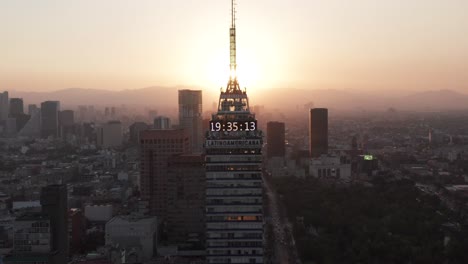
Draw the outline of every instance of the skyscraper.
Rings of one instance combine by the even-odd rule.
[[[202,90],[179,90],[178,103],[179,101],[179,123],[180,127],[185,129],[189,133],[191,149],[193,153],[202,153],[203,141],[202,118]]]
[[[58,252],[54,255],[52,264],[62,264],[68,262],[69,245],[68,240],[69,235],[68,232],[68,213],[67,186],[62,184],[58,185],[50,185],[42,188],[40,200],[42,208],[42,213],[49,216],[50,221],[51,239],[51,250]]]
[[[64,110],[59,112],[59,122],[60,126],[66,127],[74,125],[74,111],[72,110]]]
[[[36,113],[39,112],[39,109],[36,104],[29,104],[28,107],[28,114],[32,116]]]
[[[186,154],[190,153],[189,144],[189,137],[184,129],[169,129],[167,130],[145,130],[140,132],[140,152],[141,156],[140,173],[140,177],[141,199],[149,201],[150,211],[150,215],[156,216],[164,221],[167,220],[168,212],[168,160],[170,156],[178,154]]]
[[[9,114],[9,96],[7,91],[0,93],[0,122],[3,121],[4,121],[8,118]]]
[[[9,116],[14,117],[24,114],[23,98],[12,98],[10,99],[9,112]]]
[[[70,137],[71,135],[75,133],[74,112],[73,110],[64,110],[59,112],[59,133],[61,138],[66,139]]]
[[[262,174],[262,133],[257,127],[257,121],[254,114],[250,112],[247,92],[241,90],[236,74],[236,35],[234,1],[232,1],[232,24],[230,30],[230,66],[231,74],[225,91],[221,91],[217,113],[213,114],[205,144],[206,154],[206,243],[207,263],[263,263],[263,227]]]
[[[267,156],[268,158],[277,157],[285,157],[285,124],[281,122],[268,122],[267,125]]]
[[[149,129],[150,127],[149,125],[143,122],[136,122],[129,126],[130,142],[137,144],[139,143],[139,136],[141,131]]]
[[[41,104],[41,136],[45,138],[50,136],[54,137],[58,137],[59,129],[59,118],[58,114],[60,110],[60,102],[56,101],[46,101]]]
[[[40,109],[30,112],[32,113],[30,116],[29,120],[27,121],[22,129],[18,131],[18,135],[23,136],[37,138],[35,137],[40,137],[41,133],[41,116]]]
[[[318,157],[323,154],[328,154],[328,109],[324,108],[314,108],[310,109],[309,122],[309,151],[311,157]]]

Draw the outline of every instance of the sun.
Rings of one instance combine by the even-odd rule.
[[[214,53],[210,60],[207,61],[206,73],[208,85],[217,89],[220,87],[225,87],[230,77],[237,76],[239,83],[242,88],[247,87],[254,87],[259,85],[261,78],[261,73],[259,65],[255,59],[255,56],[250,56],[246,54],[245,56],[238,56],[237,63],[237,68],[236,72],[231,72],[229,65],[229,51],[219,51]]]

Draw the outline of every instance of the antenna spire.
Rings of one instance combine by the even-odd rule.
[[[235,28],[235,11],[236,13],[235,8],[235,0],[232,0],[231,3],[231,12],[232,10],[231,19],[232,19],[231,28]]]
[[[236,70],[237,66],[236,59],[236,35],[235,18],[236,12],[235,8],[236,4],[235,5],[235,0],[231,0],[231,18],[230,39],[230,76],[228,85],[227,90],[229,92],[239,92],[240,90],[239,85],[237,79],[237,74]]]

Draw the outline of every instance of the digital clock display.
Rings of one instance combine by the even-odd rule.
[[[257,129],[257,121],[210,121],[210,127],[209,125],[210,130],[215,132],[218,131],[229,131],[227,132],[234,131],[256,131]]]

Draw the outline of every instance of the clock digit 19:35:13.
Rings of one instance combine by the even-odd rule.
[[[230,132],[231,131],[253,131],[257,130],[257,122],[255,121],[210,121],[210,131],[226,131]]]

